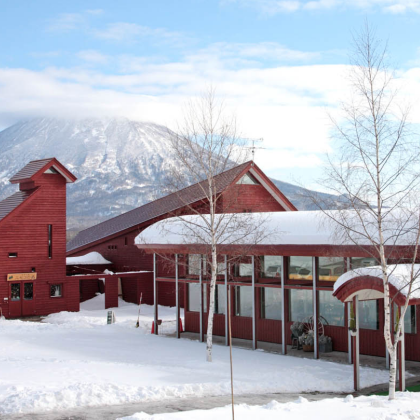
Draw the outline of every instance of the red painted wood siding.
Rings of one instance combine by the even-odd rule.
[[[228,213],[249,211],[254,212],[271,212],[284,211],[282,207],[266,189],[261,185],[250,185],[242,184],[240,185],[235,185],[229,188],[223,195],[222,205],[221,210]]]
[[[79,311],[79,283],[76,279],[66,280],[66,185],[65,180],[61,175],[53,174],[44,174],[37,180],[36,185],[41,187],[30,203],[26,203],[9,215],[0,225],[0,306],[4,315],[9,316],[9,304],[3,299],[9,297],[9,284],[6,280],[6,275],[10,273],[29,273],[34,267],[37,273],[37,278],[34,282],[35,315],[45,315],[63,310],[72,311]],[[63,284],[63,297],[57,298],[50,298],[50,284]],[[53,225],[53,235],[52,258],[48,257],[48,224]],[[9,252],[18,252],[18,258],[9,258]]]

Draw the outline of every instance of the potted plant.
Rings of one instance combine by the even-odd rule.
[[[322,334],[319,338],[319,352],[324,353],[332,352],[332,341],[331,337],[323,335]]]
[[[302,346],[303,351],[308,352],[313,352],[314,350],[314,332],[311,330],[301,336],[300,339]]]

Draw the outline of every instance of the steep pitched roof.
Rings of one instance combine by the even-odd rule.
[[[165,214],[172,212],[183,207],[188,204],[192,204],[205,198],[203,191],[203,187],[207,184],[207,180],[194,184],[175,193],[173,193],[149,203],[96,225],[80,232],[78,235],[67,244],[67,252],[74,250],[81,247],[143,223]],[[251,166],[251,162],[247,162],[215,176],[218,194],[224,190],[249,167]]]
[[[8,215],[20,205],[28,199],[37,189],[37,188],[29,190],[23,191],[19,191],[0,202],[0,222]]]
[[[183,189],[108,220],[82,231],[67,244],[67,253],[131,228],[152,220],[158,217],[175,211],[189,204],[195,203],[206,198],[204,192],[209,181],[205,180]],[[250,171],[261,180],[264,185],[279,201],[285,210],[296,210],[292,203],[283,195],[252,161],[249,161],[244,163],[215,176],[216,185],[218,194],[222,192],[244,174],[248,171]]]
[[[65,177],[67,182],[70,183],[74,182],[77,178],[69,171],[55,158],[48,158],[46,159],[36,160],[30,162],[13,176],[10,180],[11,183],[20,183],[33,180],[47,171],[48,169],[53,168],[64,177]]]

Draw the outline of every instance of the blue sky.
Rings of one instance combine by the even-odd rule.
[[[2,53],[0,57],[0,129],[20,119],[35,116],[85,116],[120,115],[141,120],[150,120],[173,126],[180,117],[182,104],[190,97],[198,94],[211,83],[238,117],[244,136],[263,137],[266,150],[260,152],[257,161],[270,175],[288,181],[300,180],[311,187],[321,165],[322,157],[330,148],[327,112],[336,110],[341,99],[347,97],[346,76],[352,32],[359,30],[366,18],[376,29],[379,38],[389,39],[389,55],[405,85],[404,94],[416,107],[420,90],[420,0],[161,0],[77,1],[0,1],[2,20],[0,31]]]

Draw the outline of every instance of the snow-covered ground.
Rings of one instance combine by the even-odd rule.
[[[199,397],[209,395],[221,395],[230,393],[229,370],[229,350],[223,346],[214,346],[214,363],[205,362],[205,345],[199,342],[150,334],[153,307],[142,305],[140,321],[140,328],[135,328],[138,306],[120,301],[120,307],[115,309],[117,323],[106,326],[106,312],[104,308],[104,295],[99,296],[82,304],[80,313],[64,312],[48,316],[43,323],[24,322],[15,320],[0,321],[0,414],[36,412],[67,409],[75,407],[116,404],[180,397]],[[353,385],[352,366],[235,348],[233,352],[235,393],[311,392],[350,392]],[[387,381],[387,372],[368,368],[361,368],[361,383],[364,387]],[[174,331],[175,322],[164,322],[176,319],[174,308],[159,307],[159,315],[167,332]]]
[[[300,420],[373,420],[404,420],[420,420],[420,393],[398,393],[395,401],[388,401],[387,397],[371,396],[354,398],[350,395],[343,399],[339,398],[330,399],[314,402],[310,402],[301,396],[296,402],[284,403],[279,403],[275,401],[263,406],[250,406],[245,404],[235,405],[235,418],[246,420],[262,419],[267,420],[289,419]],[[196,410],[187,412],[151,415],[144,413],[138,413],[132,416],[124,417],[118,420],[215,420],[230,420],[232,416],[231,406],[227,406],[210,410]]]

